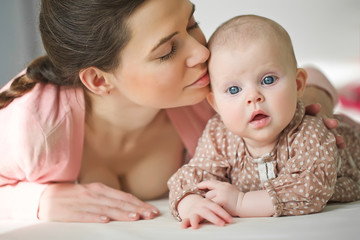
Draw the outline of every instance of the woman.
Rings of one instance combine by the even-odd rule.
[[[193,17],[194,5],[187,0],[116,0],[91,1],[43,0],[40,16],[40,29],[47,56],[37,59],[28,66],[27,71],[5,86],[0,96],[1,146],[2,157],[0,161],[0,218],[31,218],[54,221],[105,222],[113,220],[125,220],[152,219],[159,214],[159,210],[143,201],[160,197],[167,193],[166,181],[194,151],[197,141],[208,118],[214,113],[204,100],[208,92],[209,79],[206,64],[209,54],[204,36]],[[330,97],[316,87],[313,96],[321,96],[318,92],[324,93],[324,102],[331,102]]]

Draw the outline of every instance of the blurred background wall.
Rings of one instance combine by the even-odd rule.
[[[335,85],[339,86],[360,76],[360,0],[192,0],[196,7],[196,17],[207,38],[209,37],[219,24],[232,17],[241,14],[256,14],[271,18],[286,28],[292,38],[299,64],[314,64],[324,71]],[[0,0],[0,85],[4,84],[21,70],[34,58],[44,53],[38,31],[38,15],[40,0]]]
[[[39,0],[1,0],[0,3],[0,85],[3,85],[24,68],[34,58],[43,54],[44,52],[38,29],[38,24]]]

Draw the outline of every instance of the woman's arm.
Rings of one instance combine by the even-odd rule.
[[[306,107],[306,114],[313,115],[320,114],[323,118],[326,126],[336,137],[336,143],[338,148],[343,149],[346,147],[345,143],[342,136],[338,135],[336,129],[339,123],[333,117],[333,111],[336,104],[337,104],[338,98],[336,89],[334,87],[324,74],[317,69],[313,67],[304,67],[308,75],[306,85],[306,89],[303,94],[302,99]]]
[[[304,67],[308,75],[306,85],[306,89],[302,98],[302,99],[306,106],[312,104],[319,103],[321,106],[320,112],[324,114],[329,117],[333,117],[333,110],[338,100],[337,91],[325,75],[317,69],[313,67]]]
[[[39,200],[41,195],[43,191],[47,185],[43,184],[23,182],[18,182],[20,183],[1,186],[0,189],[0,219],[6,219],[29,220],[37,220],[38,208]]]

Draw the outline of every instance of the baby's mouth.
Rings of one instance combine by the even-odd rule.
[[[259,121],[269,117],[267,114],[260,110],[256,110],[258,111],[254,111],[252,114],[250,122]]]
[[[261,114],[256,114],[251,118],[251,122],[261,120],[268,117],[268,115],[260,113]]]

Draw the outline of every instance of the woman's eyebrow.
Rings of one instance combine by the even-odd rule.
[[[171,34],[170,35],[165,37],[161,39],[157,45],[150,51],[152,52],[156,50],[156,49],[162,45],[167,42],[177,34],[179,33],[177,32],[175,32]]]
[[[167,42],[177,34],[180,32],[175,32],[161,39],[157,45],[150,51],[152,52],[156,50],[156,49],[162,45]],[[189,21],[193,15],[195,11],[195,6],[196,5],[192,4],[192,9],[191,13],[189,17]]]

